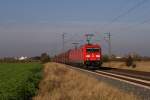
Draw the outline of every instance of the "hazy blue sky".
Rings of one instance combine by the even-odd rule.
[[[85,38],[83,33],[90,32],[88,33],[97,32],[93,40],[97,40],[95,41],[102,44],[103,52],[107,53],[107,47],[108,49],[107,43],[104,39],[105,35],[102,33],[107,32],[111,32],[112,36],[112,41],[113,53],[118,54],[124,54],[130,52],[136,52],[142,55],[146,55],[150,56],[150,24],[150,0],[146,0],[142,5],[138,6],[130,12],[126,14],[125,13],[130,9],[139,3],[145,0],[0,0],[0,56],[19,56],[23,55],[32,56],[39,55],[43,52],[47,52],[53,54],[60,52],[62,48],[61,44],[62,44],[61,34],[65,32],[67,33],[65,38],[67,43],[65,45],[66,49],[72,47],[72,42],[78,42],[80,41],[82,45]],[[111,21],[118,16],[122,15],[122,14],[126,15],[121,16],[117,21],[113,22]],[[144,22],[147,23],[140,24]]]

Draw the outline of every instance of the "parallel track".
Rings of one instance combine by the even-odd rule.
[[[148,80],[142,79],[139,77],[140,78],[135,77],[137,78],[126,75],[120,75],[115,73],[102,71],[97,70],[94,72],[98,75],[102,75],[102,76],[110,78],[124,82],[137,86],[142,87],[148,89],[150,89],[150,81]]]
[[[127,77],[132,77],[144,80],[150,81],[150,72],[136,71],[124,69],[120,69],[112,68],[111,69],[104,67],[104,71],[102,67],[102,71],[106,72],[113,73],[120,75],[129,76]]]
[[[102,76],[106,78],[109,78],[120,81],[136,86],[143,88],[148,89],[150,90],[150,73],[148,72],[134,71],[130,70],[118,69],[111,69],[111,68],[109,69],[105,68],[107,69],[93,70],[89,70],[77,67],[71,67],[85,72],[91,73],[97,75],[101,77]]]

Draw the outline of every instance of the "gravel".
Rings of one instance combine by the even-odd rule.
[[[142,99],[140,100],[150,100],[150,90],[142,87],[137,86],[124,82],[122,82],[122,81],[109,78],[103,77],[105,76],[96,75],[92,73],[87,72],[82,70],[76,69],[77,70],[81,72],[83,72],[91,76],[96,78],[97,80],[105,82],[108,84],[113,86],[121,90],[122,91],[129,93],[131,93],[139,97],[140,98]]]

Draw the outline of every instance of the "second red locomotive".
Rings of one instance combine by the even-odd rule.
[[[82,46],[81,46],[78,48],[71,49],[66,52],[55,56],[53,60],[56,62],[60,63],[69,64],[81,65],[90,66],[96,67],[101,66],[102,62],[102,56],[101,49],[100,45],[96,44],[86,44]]]

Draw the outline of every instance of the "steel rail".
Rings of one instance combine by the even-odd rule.
[[[106,72],[102,70],[89,70],[77,67],[70,66],[71,68],[76,69],[81,71],[86,72],[100,76],[107,78],[113,79],[119,81],[123,82],[136,86],[148,89],[150,90],[150,81],[142,79],[135,77],[123,75],[110,72]]]
[[[98,75],[101,75],[105,77],[110,78],[121,81],[131,84],[137,86],[142,87],[148,89],[150,89],[150,81],[145,80],[131,77],[123,75],[119,75],[107,72],[100,71],[96,71],[97,76]]]
[[[145,83],[150,84],[150,81],[139,78],[134,77],[130,76],[129,77],[127,73],[127,75],[125,74],[119,74],[115,73],[115,74],[111,72],[107,72],[98,70],[96,70],[96,72],[101,73],[112,75],[118,77],[122,77],[133,80],[138,81],[144,82]]]

